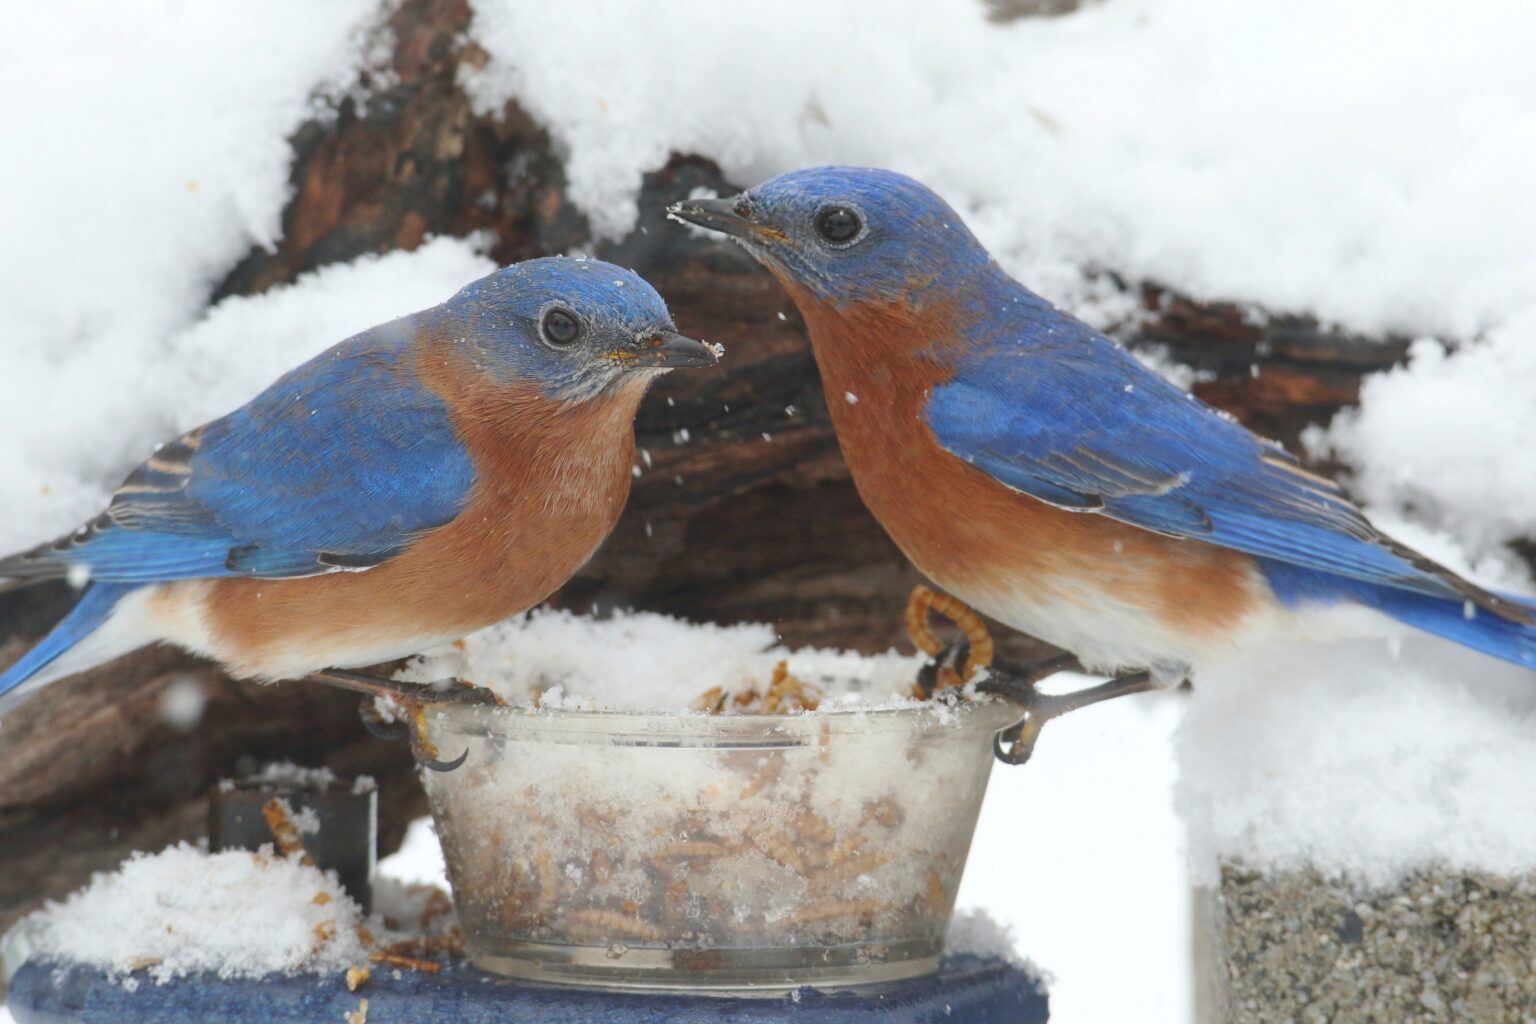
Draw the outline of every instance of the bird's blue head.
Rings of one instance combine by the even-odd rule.
[[[627,382],[654,377],[672,368],[714,365],[719,349],[679,334],[659,293],[632,271],[594,259],[549,256],[514,264],[467,285],[443,307],[477,367],[500,380],[534,383],[548,396],[566,401],[584,401]]]
[[[989,255],[946,201],[916,180],[888,170],[834,166],[803,169],[780,175],[733,198],[690,200],[672,205],[668,212],[678,218],[731,236],[790,285],[810,290],[821,300],[839,306],[866,301],[920,300],[923,292],[992,264]]]

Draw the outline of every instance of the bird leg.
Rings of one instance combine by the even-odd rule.
[[[1023,764],[1030,758],[1037,740],[1046,723],[1069,712],[1100,702],[1157,688],[1150,672],[1141,671],[1114,678],[1097,685],[1061,695],[1041,694],[1035,686],[1040,680],[1058,671],[1081,668],[1074,656],[1064,655],[1024,667],[1027,671],[1017,676],[1011,666],[995,664],[991,676],[977,685],[979,690],[996,693],[1024,707],[1027,715],[1018,723],[994,737],[994,752],[999,761],[1012,765]],[[1054,665],[1042,672],[1038,669],[1048,665]]]
[[[1081,671],[1082,667],[1074,655],[1061,654],[1029,662],[1012,662],[994,658],[987,667],[987,676],[977,684],[977,689],[1007,697],[1026,705],[1035,699],[1033,684],[1062,671]],[[935,692],[948,686],[961,684],[963,668],[971,660],[969,639],[963,638],[940,649],[934,657],[919,670],[913,694],[919,699],[930,699]]]
[[[437,704],[465,704],[494,705],[502,703],[493,692],[485,688],[452,680],[424,684],[393,681],[355,672],[331,669],[313,673],[306,680],[366,695],[358,710],[366,729],[376,737],[393,740],[410,737],[413,755],[424,766],[435,771],[452,771],[464,763],[468,755],[468,749],[452,761],[442,761],[435,746],[428,737],[425,715],[426,706]],[[409,726],[388,722],[378,712],[374,703],[379,697],[403,704],[409,711]]]
[[[946,687],[963,685],[979,669],[985,669],[988,675],[976,684],[977,690],[999,695],[1025,708],[1025,717],[1018,723],[994,736],[994,753],[1001,762],[1015,765],[1027,762],[1045,723],[1073,710],[1113,698],[1156,688],[1149,671],[1115,678],[1099,685],[1063,695],[1041,694],[1036,687],[1040,681],[1061,671],[1084,670],[1076,655],[1066,653],[1027,663],[1011,663],[994,658],[994,643],[985,624],[973,609],[951,596],[920,585],[912,590],[905,613],[905,625],[914,646],[932,657],[920,670],[913,687],[913,696],[925,700]],[[963,634],[960,640],[942,647],[927,623],[932,611],[950,619]]]

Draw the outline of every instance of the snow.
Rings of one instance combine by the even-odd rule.
[[[1536,536],[1536,392],[1536,307],[1536,302],[1477,342],[1450,354],[1436,339],[1422,338],[1412,345],[1409,366],[1372,377],[1364,384],[1361,409],[1343,414],[1326,433],[1313,434],[1313,444],[1324,452],[1345,456],[1356,468],[1354,487],[1372,506],[1410,515],[1454,534],[1473,552],[1485,556],[1511,540]],[[1529,263],[1527,272],[1536,279],[1536,263]]]
[[[379,860],[377,867],[378,876],[406,884],[435,885],[448,889],[443,857],[434,824],[430,818],[421,818],[410,823],[398,849],[392,854]]]
[[[0,330],[7,397],[0,410],[0,509],[0,551],[16,550],[65,532],[99,511],[111,489],[154,445],[244,402],[282,372],[333,342],[380,321],[438,302],[492,266],[463,241],[441,241],[419,251],[325,270],[278,292],[205,310],[211,288],[253,245],[270,246],[279,235],[281,210],[289,195],[290,134],[307,118],[328,116],[330,100],[351,84],[368,50],[378,7],[372,0],[341,0],[318,7],[296,0],[242,7],[145,0],[101,8],[45,4],[12,14],[0,39],[0,87],[28,102],[7,104],[2,122],[9,152],[28,154],[0,167],[0,266]]]
[[[196,678],[180,678],[170,683],[163,692],[159,704],[160,718],[178,732],[187,732],[195,728],[202,718],[206,706],[207,698],[201,683]]]
[[[349,965],[366,963],[368,955],[356,932],[362,916],[334,877],[292,859],[265,853],[230,851],[213,853],[184,843],[152,855],[136,854],[113,872],[97,874],[89,885],[61,903],[51,902],[21,923],[34,954],[63,956],[125,975],[142,969],[156,984],[204,970],[225,977],[259,977],[274,973],[342,971]]]
[[[414,658],[396,678],[422,683],[455,678],[491,688],[509,703],[547,708],[685,712],[712,686],[734,692],[766,689],[779,662],[786,661],[791,675],[829,691],[826,708],[867,708],[912,702],[909,692],[923,658],[893,651],[874,656],[808,648],[794,651],[779,645],[773,628],[765,624],[697,624],[655,613],[619,611],[604,620],[561,610],[540,610],[508,620]]]
[[[0,448],[0,489],[22,514],[0,520],[0,550],[12,550],[61,534],[96,514],[129,469],[161,442],[238,407],[287,370],[347,336],[394,317],[441,302],[469,281],[495,268],[471,240],[436,239],[415,250],[328,266],[258,296],[227,298],[184,327],[162,337],[114,332],[86,370],[50,351],[52,342],[19,351],[8,367],[17,375],[19,401],[0,404],[0,429],[25,442]],[[69,430],[51,430],[58,421],[48,409],[69,408]]]
[[[1172,740],[1188,701],[1175,692],[1144,695],[1107,703],[1060,718],[1046,728],[1030,761],[1023,767],[995,766],[959,894],[959,908],[981,908],[1011,930],[1017,949],[1050,977],[1052,1020],[1094,1022],[1145,1021],[1161,1024],[1190,1020],[1192,1011],[1189,885],[1184,853],[1184,827],[1173,806],[1176,765]],[[1088,684],[1087,678],[1062,676],[1062,687]]]
[[[1225,4],[1204,0],[1106,0],[1068,17],[990,27],[973,0],[905,0],[872,20],[857,8],[787,0],[768,8],[693,2],[529,4],[480,0],[471,33],[492,59],[469,83],[482,110],[513,97],[547,125],[568,160],[572,197],[606,235],[632,224],[640,176],[677,151],[713,155],[743,185],[800,164],[837,161],[896,166],[936,186],[1024,282],[1102,325],[1126,323],[1135,309],[1096,269],[1265,310],[1308,312],[1358,331],[1416,336],[1411,365],[1367,381],[1360,410],[1309,436],[1316,451],[1342,459],[1377,521],[1432,555],[1514,588],[1530,584],[1508,542],[1536,534],[1536,211],[1527,186],[1536,146],[1536,65],[1527,58],[1536,7],[1490,0],[1443,8],[1375,1]],[[11,17],[0,40],[0,85],[28,98],[3,114],[7,146],[28,156],[0,166],[0,228],[0,334],[8,401],[0,405],[0,552],[42,541],[93,515],[125,472],[158,442],[239,404],[293,364],[354,331],[439,301],[491,266],[473,241],[436,240],[419,250],[325,268],[290,287],[205,309],[212,287],[250,247],[274,241],[289,188],[289,134],[348,85],[372,48],[373,0],[224,7],[138,0],[113,6],[37,5]],[[1205,878],[1218,854],[1282,866],[1307,861],[1381,880],[1427,857],[1506,871],[1530,863],[1531,677],[1431,641],[1406,641],[1398,651],[1356,643],[1310,650],[1200,679],[1179,746],[1194,862]],[[1178,823],[1169,812],[1171,704],[1145,697],[1088,711],[1052,726],[1028,769],[996,772],[961,897],[1013,925],[1020,946],[1058,976],[1052,998],[1063,1020],[1186,1019],[1185,912]],[[195,718],[190,690],[164,708],[172,722]],[[565,46],[527,46],[529,39],[581,39],[581,61]]]
[[[1396,660],[1377,641],[1305,649],[1201,677],[1181,738],[1180,803],[1189,821],[1192,865],[1199,881],[1214,882],[1217,856],[1280,869],[1309,865],[1377,885],[1389,885],[1404,872],[1436,862],[1508,875],[1529,872],[1536,843],[1536,794],[1529,783],[1536,769],[1536,691],[1530,673],[1431,641],[1409,638]]]
[[[471,30],[492,61],[467,81],[481,110],[515,99],[548,127],[568,154],[569,193],[602,233],[620,234],[634,222],[640,176],[678,152],[713,156],[743,186],[794,167],[822,163],[882,165],[912,173],[950,199],[1004,264],[1054,298],[1086,299],[1085,267],[1108,267],[1205,297],[1245,300],[1275,309],[1306,310],[1368,330],[1402,329],[1469,336],[1536,301],[1530,265],[1536,208],[1525,199],[1536,142],[1536,74],[1525,43],[1536,31],[1536,8],[1494,0],[1472,0],[1454,11],[1382,0],[1241,4],[1194,0],[1111,0],[1066,17],[992,26],[979,2],[903,0],[871,20],[860,7],[794,0],[762,6],[683,0],[632,7],[590,0],[563,4],[481,2]],[[529,47],[532,39],[582,39],[583,61],[559,46]]]
[[[301,766],[290,762],[276,762],[263,765],[260,770],[241,781],[302,790],[324,790],[337,783],[337,776],[329,768]]]

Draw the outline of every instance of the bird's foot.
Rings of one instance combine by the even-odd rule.
[[[434,771],[451,771],[462,765],[469,755],[467,749],[452,761],[442,760],[436,747],[429,738],[425,714],[427,706],[447,704],[497,705],[503,702],[489,689],[454,679],[424,684],[388,680],[360,673],[341,670],[326,670],[310,675],[308,680],[366,695],[359,709],[365,728],[376,737],[393,740],[409,737],[413,754],[419,763]],[[403,719],[385,709],[403,706],[405,714]]]
[[[919,670],[913,689],[913,696],[921,701],[931,699],[935,693],[946,688],[963,685],[965,680],[964,669],[971,660],[971,646],[969,640],[962,638],[939,649]]]
[[[978,690],[1007,698],[1022,705],[1029,706],[1043,698],[1036,688],[1038,683],[1061,672],[1070,671],[1083,671],[1083,666],[1076,656],[1067,652],[1031,661],[1019,662],[997,659],[990,667],[986,678],[977,683]]]
[[[1112,698],[1157,688],[1152,672],[1141,672],[1119,677],[1093,687],[1062,695],[1041,694],[1036,684],[1059,672],[1084,670],[1076,655],[1066,653],[1027,663],[1008,662],[994,658],[994,643],[984,622],[974,610],[957,599],[920,585],[913,589],[906,608],[905,625],[914,645],[932,659],[920,669],[913,687],[913,696],[925,700],[947,687],[964,685],[978,669],[986,669],[986,676],[976,683],[976,690],[1001,696],[1026,709],[1024,719],[993,737],[996,758],[1008,764],[1024,764],[1030,757],[1044,724],[1071,711]],[[949,619],[962,633],[961,639],[942,647],[927,622],[932,611]]]
[[[1023,764],[1030,759],[1039,736],[1046,723],[1072,711],[1104,701],[1157,688],[1151,673],[1144,671],[1113,678],[1103,683],[1066,694],[1042,694],[1036,688],[1036,683],[1055,672],[1081,668],[1074,656],[1064,655],[1041,663],[1035,663],[1021,676],[1015,676],[1009,666],[995,665],[992,676],[978,684],[978,689],[996,693],[1025,707],[1026,715],[1020,722],[994,737],[994,752],[999,761],[1012,765]],[[1033,671],[1048,665],[1054,665],[1037,674]]]

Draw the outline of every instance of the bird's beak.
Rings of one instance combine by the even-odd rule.
[[[644,336],[637,341],[636,347],[614,355],[629,366],[639,368],[686,368],[710,366],[718,362],[722,349],[718,346],[712,345],[669,331],[661,331]]]
[[[782,232],[758,223],[751,218],[751,201],[744,194],[726,199],[689,199],[668,206],[668,214],[683,221],[737,238],[752,241],[783,237]]]

